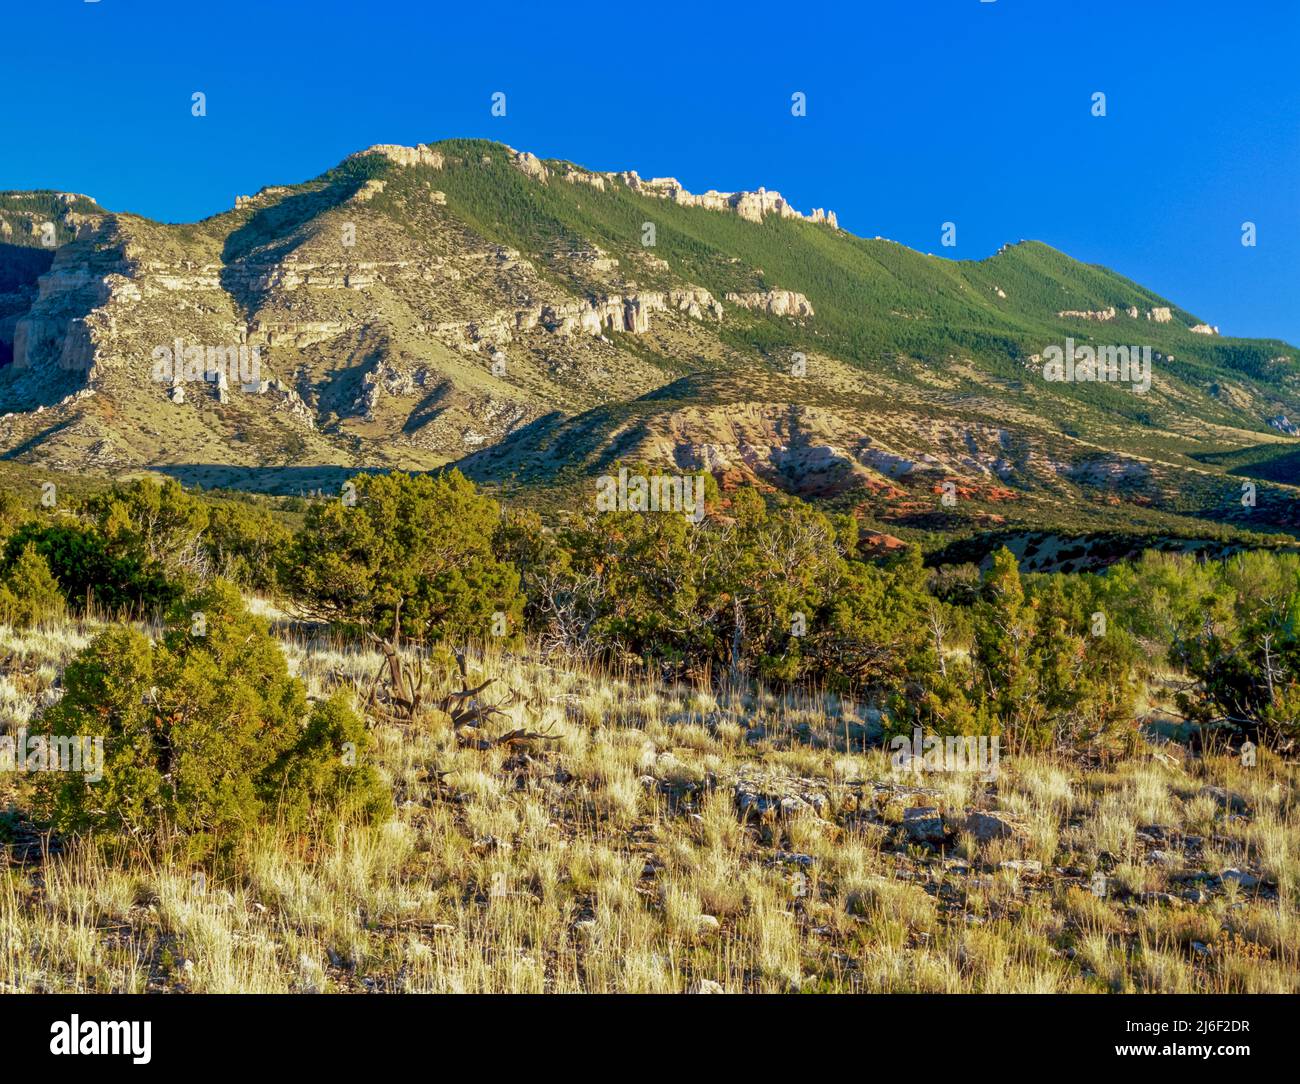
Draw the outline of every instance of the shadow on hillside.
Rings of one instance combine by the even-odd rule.
[[[366,182],[367,176],[359,171],[343,175],[331,181],[323,188],[291,195],[255,212],[246,223],[227,237],[222,252],[221,285],[249,314],[259,308],[269,291],[268,287],[255,279],[251,286],[243,261],[252,257],[257,267],[276,265],[308,238],[298,232],[313,219],[351,198]]]
[[[454,463],[466,476],[478,481],[492,476],[495,470],[506,457],[522,456],[526,458],[541,454],[548,442],[553,440],[561,433],[563,425],[571,418],[562,412],[552,411],[514,430],[500,443],[469,454]]]
[[[26,287],[35,287],[38,277],[50,269],[55,253],[54,249],[28,247],[0,242],[0,293],[14,293]]]
[[[4,460],[17,460],[27,453],[36,449],[49,438],[72,425],[76,418],[68,418],[46,428],[20,444],[4,452],[0,457]]]
[[[1228,475],[1239,477],[1261,479],[1293,486],[1300,485],[1300,447],[1287,443],[1258,445],[1228,453],[1214,452],[1190,454],[1189,458],[1208,465],[1223,467]]]
[[[455,466],[475,481],[496,480],[501,467],[518,461],[528,462],[540,474],[553,475],[563,470],[577,468],[586,473],[605,473],[625,462],[634,449],[648,438],[649,431],[644,421],[631,421],[593,456],[593,434],[597,441],[624,416],[615,414],[611,408],[602,406],[575,416],[553,411],[513,431],[500,443],[473,453],[455,462]],[[529,481],[527,473],[519,475],[520,480]]]
[[[389,468],[347,466],[327,464],[296,466],[270,466],[250,467],[217,463],[194,463],[158,465],[147,469],[174,478],[186,486],[196,486],[205,489],[221,488],[290,496],[337,495],[346,481],[359,475],[389,473]]]

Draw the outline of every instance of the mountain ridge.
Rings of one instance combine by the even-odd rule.
[[[367,148],[301,185],[271,185],[198,223],[162,224],[66,194],[0,192],[0,455],[27,466],[112,472],[157,469],[196,483],[294,491],[350,469],[432,469],[454,462],[484,483],[559,499],[621,454],[846,504],[878,521],[952,529],[932,490],[946,479],[983,496],[960,502],[969,516],[1041,519],[1079,501],[1107,510],[1288,529],[1297,522],[1288,419],[1300,417],[1296,348],[1280,341],[1218,337],[1200,316],[1099,265],[1082,264],[1037,241],[1019,242],[980,260],[956,261],[917,253],[896,242],[855,237],[819,208],[803,216],[774,191],[690,194],[673,179],[594,171],[479,139]],[[1041,377],[1045,349],[1149,348],[1154,385],[1147,396],[1107,382],[1049,384]],[[255,382],[203,381],[180,390],[150,378],[153,352],[175,344],[258,350],[263,370]],[[1249,510],[1238,502],[1237,477],[1257,478],[1260,502]],[[53,223],[54,245],[41,244],[44,223]]]

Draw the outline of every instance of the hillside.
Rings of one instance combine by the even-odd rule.
[[[673,180],[593,172],[484,141],[452,140],[425,147],[372,147],[305,184],[269,187],[199,224],[165,225],[59,193],[0,193],[0,455],[33,469],[113,474],[148,468],[194,483],[292,493],[336,486],[358,468],[424,470],[451,463],[516,499],[560,507],[591,498],[591,478],[621,460],[674,470],[708,468],[724,486],[754,482],[851,509],[882,530],[932,534],[1063,525],[1196,535],[1209,523],[1259,531],[1300,527],[1294,419],[1300,419],[1297,348],[1278,341],[1221,338],[1197,315],[1102,267],[1082,264],[1036,241],[1009,245],[984,261],[950,261],[842,231],[826,211],[796,212],[775,192],[689,194]],[[1043,359],[1070,339],[1080,345],[1150,347],[1150,389],[1141,394],[1127,383],[1045,381]],[[158,352],[200,346],[199,370],[243,347],[246,373],[220,381],[157,379]],[[1256,506],[1242,504],[1243,480],[1257,483]]]

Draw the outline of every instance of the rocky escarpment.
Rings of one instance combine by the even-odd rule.
[[[825,224],[838,230],[836,213],[818,207],[806,214],[799,212],[778,192],[761,187],[755,191],[724,192],[713,190],[697,194],[690,193],[675,177],[642,179],[636,171],[595,173],[567,165],[557,174],[533,153],[508,148],[511,165],[538,183],[546,184],[557,175],[566,182],[585,184],[603,191],[609,182],[617,181],[641,195],[668,200],[686,206],[730,213],[759,224],[769,215]],[[442,155],[424,145],[409,147],[378,145],[360,154],[380,154],[400,165],[427,165],[442,169],[444,162]]]
[[[1120,313],[1114,305],[1104,309],[1094,310],[1061,310],[1056,313],[1057,318],[1072,319],[1103,323],[1115,321]],[[1164,324],[1173,322],[1173,313],[1169,307],[1163,306],[1142,310],[1136,305],[1131,305],[1125,310],[1128,318],[1135,320],[1144,318],[1148,321]],[[1187,328],[1193,333],[1208,335],[1219,335],[1218,327],[1203,323],[1198,323]]]
[[[72,193],[12,193],[3,195],[0,207],[0,243],[52,248],[55,244],[91,236],[108,217],[88,196]]]
[[[760,187],[757,191],[723,192],[712,190],[699,194],[692,194],[674,178],[656,178],[644,180],[633,170],[606,175],[618,179],[638,194],[669,200],[684,206],[699,207],[710,210],[731,212],[749,221],[760,223],[769,215],[785,218],[794,218],[828,225],[838,230],[837,218],[834,212],[818,208],[805,215],[795,209],[777,192]]]
[[[16,370],[47,367],[65,372],[89,372],[94,361],[96,335],[112,329],[114,307],[130,304],[140,298],[139,288],[132,280],[130,267],[123,259],[104,266],[103,259],[93,260],[75,246],[67,246],[59,250],[50,271],[39,277],[37,298],[28,313],[14,322],[13,363]]]
[[[1267,419],[1267,424],[1272,428],[1291,436],[1300,436],[1300,427],[1295,424],[1284,414]]]
[[[94,236],[108,217],[90,198],[72,193],[37,192],[33,193],[0,193],[0,243],[5,253],[0,265],[0,366],[11,363],[20,349],[23,360],[52,348],[59,353],[71,316],[50,299],[59,289],[54,279],[41,279],[53,270],[58,249],[79,238],[88,239]],[[81,347],[71,350],[65,365],[75,368]],[[37,319],[28,319],[38,303],[44,311]]]
[[[698,321],[708,317],[720,322],[723,317],[722,305],[706,290],[695,286],[665,291],[640,291],[634,294],[538,303],[531,306],[464,323],[458,321],[438,324],[432,330],[441,337],[477,344],[483,342],[508,343],[518,334],[540,328],[564,338],[577,333],[598,336],[611,332],[645,333],[649,330],[651,314],[677,310]]]
[[[797,317],[810,317],[815,315],[813,308],[807,297],[801,293],[785,290],[770,290],[741,293],[731,292],[724,295],[726,300],[743,308],[765,312],[771,315]]]
[[[348,156],[349,160],[368,155],[380,155],[402,166],[428,166],[440,170],[444,164],[444,158],[441,153],[424,144],[420,144],[413,147],[389,144],[378,144]]]

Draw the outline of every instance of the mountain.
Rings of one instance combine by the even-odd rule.
[[[1103,267],[1082,264],[1038,242],[1018,242],[981,261],[950,261],[846,232],[822,209],[800,214],[775,191],[691,194],[674,180],[593,171],[482,140],[451,140],[421,147],[373,146],[305,184],[269,187],[200,223],[171,225],[104,209],[87,197],[48,192],[0,193],[0,451],[4,459],[33,468],[113,475],[149,468],[194,483],[290,493],[336,485],[359,468],[424,470],[450,463],[510,496],[563,507],[592,497],[591,479],[621,462],[713,471],[722,485],[759,484],[853,510],[880,530],[935,532],[1118,527],[1191,535],[1211,523],[1266,531],[1300,527],[1300,353],[1282,341],[1221,338],[1205,319]],[[1150,381],[1050,381],[1043,372],[1070,340],[1078,351],[1119,346],[1150,349]],[[175,354],[192,363],[182,378],[169,367]],[[1257,487],[1255,507],[1242,502],[1245,480]]]

